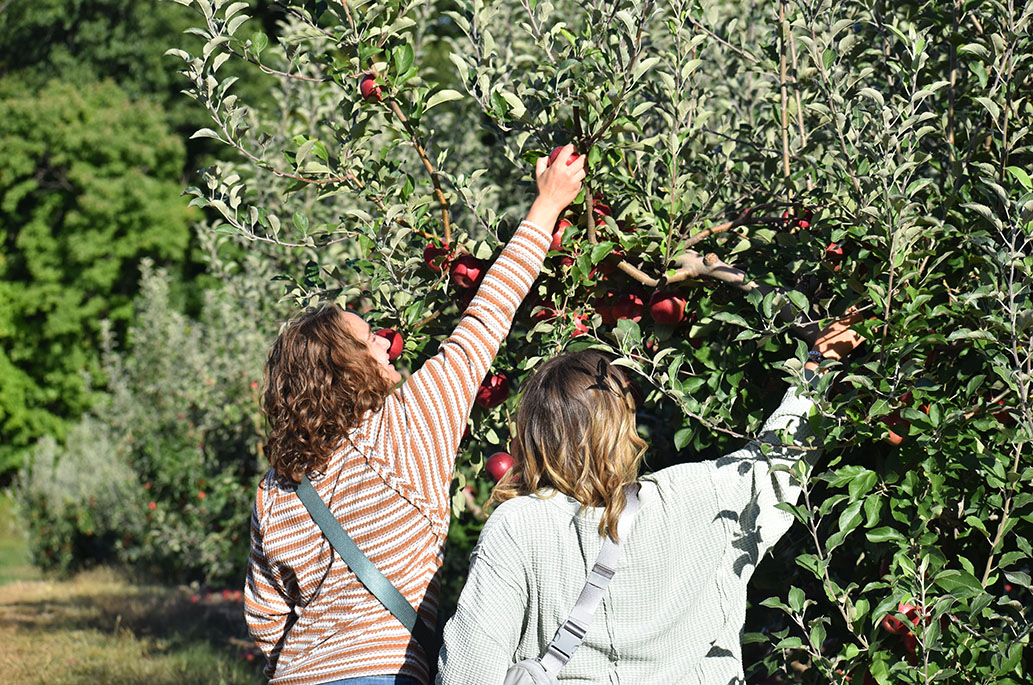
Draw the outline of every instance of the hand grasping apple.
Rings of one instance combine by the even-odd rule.
[[[573,146],[568,144],[556,153],[551,164],[549,157],[541,157],[536,162],[536,176],[538,195],[527,216],[527,220],[550,232],[556,224],[560,214],[575,198],[581,190],[582,182],[586,174],[584,167],[585,156],[575,156]]]

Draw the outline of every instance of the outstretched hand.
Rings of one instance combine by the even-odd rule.
[[[864,338],[851,329],[852,325],[862,320],[863,316],[860,312],[850,309],[844,317],[832,323],[821,332],[815,342],[814,347],[825,358],[838,360],[843,358],[864,342]]]
[[[536,165],[536,176],[539,198],[558,214],[570,204],[581,190],[582,182],[586,175],[585,168],[585,155],[577,156],[571,161],[574,150],[573,145],[568,144],[562,148],[551,165],[547,157],[538,158]]]

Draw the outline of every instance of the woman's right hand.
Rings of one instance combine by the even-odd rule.
[[[820,353],[824,358],[839,360],[846,356],[866,340],[850,328],[851,326],[862,319],[862,313],[849,309],[847,314],[842,318],[832,323],[820,333],[814,345],[813,349]]]
[[[573,145],[569,144],[563,147],[551,164],[547,157],[539,158],[536,165],[536,176],[538,191],[538,198],[534,204],[541,205],[542,209],[555,212],[557,216],[573,201],[580,191],[586,174],[584,167],[586,156],[581,154],[568,165],[568,161],[574,153]]]

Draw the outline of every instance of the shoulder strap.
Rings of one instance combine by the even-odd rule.
[[[437,641],[434,634],[418,616],[417,612],[401,593],[380,571],[356,545],[316,491],[307,477],[303,475],[296,492],[313,520],[340,556],[360,581],[414,637],[424,650],[429,660],[437,658]]]
[[[540,660],[546,672],[554,679],[583,641],[598,606],[614,573],[625,541],[640,506],[639,483],[632,483],[625,487],[627,502],[617,524],[619,543],[606,536],[599,554],[589,573],[585,584],[567,620],[559,629]]]

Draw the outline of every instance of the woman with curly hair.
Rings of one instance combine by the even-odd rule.
[[[560,214],[579,192],[584,174],[584,156],[567,165],[573,149],[568,145],[551,165],[542,157],[536,167],[538,195],[528,214],[488,272],[455,329],[436,354],[404,383],[388,360],[386,339],[374,336],[360,316],[332,305],[305,312],[285,327],[269,352],[263,405],[271,428],[266,451],[272,467],[258,488],[251,526],[252,543],[245,589],[245,612],[250,633],[267,657],[266,673],[273,683],[427,683],[434,654],[426,654],[412,635],[356,577],[316,526],[294,490],[304,474],[356,545],[416,610],[426,629],[434,630],[442,555],[449,522],[449,488],[459,444],[478,388],[511,324],[516,310],[538,275],[551,241],[551,231]]]
[[[509,667],[521,660],[536,660],[562,683],[692,683],[706,685],[744,683],[740,641],[746,606],[746,586],[760,558],[792,525],[793,515],[776,507],[779,502],[795,502],[801,491],[788,466],[817,456],[805,416],[814,403],[796,388],[790,388],[755,442],[720,459],[672,466],[639,478],[639,470],[646,443],[637,435],[635,402],[622,369],[597,350],[585,350],[551,359],[525,384],[510,445],[516,462],[492,493],[492,502],[501,502],[482,530],[456,612],[446,625],[439,663],[439,682],[448,685],[502,685]],[[594,566],[605,536],[617,539],[617,524],[626,505],[628,487],[637,487],[638,510],[609,584],[603,584],[603,599],[587,623],[582,603],[578,613],[571,613],[588,578],[600,577]],[[815,352],[833,359],[846,354],[861,341],[845,319],[831,325],[818,339]],[[805,375],[814,383],[818,365],[809,361]]]

